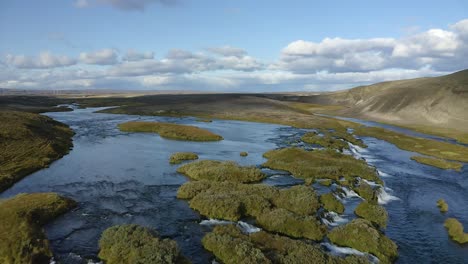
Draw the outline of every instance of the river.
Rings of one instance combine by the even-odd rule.
[[[233,160],[243,165],[261,165],[265,160],[261,155],[268,150],[284,146],[298,139],[307,131],[284,126],[238,121],[216,120],[210,123],[196,122],[194,118],[152,117],[93,113],[103,108],[86,108],[67,112],[45,113],[50,117],[67,124],[75,131],[73,150],[67,155],[43,169],[28,176],[1,194],[0,198],[6,198],[24,192],[56,192],[79,201],[79,207],[47,225],[45,229],[57,260],[64,263],[85,263],[97,260],[98,242],[101,232],[114,224],[134,223],[155,228],[161,236],[176,239],[184,255],[196,263],[209,263],[213,256],[203,249],[200,240],[210,227],[199,223],[204,219],[189,207],[187,202],[176,198],[177,188],[188,180],[176,172],[177,167],[168,163],[169,155],[179,151],[193,151],[203,159]],[[372,138],[362,138],[369,147],[365,150],[354,146],[352,154],[359,158],[363,158],[378,169],[385,183],[386,192],[380,197],[389,214],[389,222],[385,233],[400,246],[398,263],[468,263],[468,247],[458,245],[449,239],[443,224],[447,217],[456,217],[468,228],[468,165],[460,172],[442,170],[409,160],[414,153],[401,150],[384,141]],[[145,121],[161,121],[200,126],[223,136],[224,140],[217,142],[194,142],[167,140],[153,134],[120,132],[116,124],[134,120]],[[266,170],[269,176],[264,183],[282,186],[303,182],[284,173]],[[359,198],[349,197],[345,202],[347,210],[341,217],[344,223],[354,217],[352,208],[359,202]],[[441,214],[436,206],[436,201],[442,197],[449,205],[449,213]],[[248,157],[240,157],[240,151],[248,151]]]

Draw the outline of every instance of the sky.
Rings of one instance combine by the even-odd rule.
[[[1,0],[0,5],[0,88],[19,89],[108,89],[143,90],[181,90],[229,92],[330,91],[390,80],[442,75],[468,68],[468,0],[420,1],[330,0],[326,1],[294,0],[285,1],[171,0]]]

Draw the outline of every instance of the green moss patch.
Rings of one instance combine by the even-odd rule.
[[[244,152],[240,152],[240,156],[244,157],[248,156],[248,152],[242,151]]]
[[[324,209],[328,211],[332,211],[340,214],[344,213],[345,209],[344,205],[332,194],[334,193],[327,193],[320,196],[320,201]]]
[[[178,198],[190,199],[189,204],[191,208],[196,210],[203,215],[211,218],[222,219],[233,221],[237,221],[245,217],[254,217],[259,225],[267,230],[284,234],[293,237],[302,237],[316,240],[320,240],[324,236],[326,228],[317,220],[316,212],[319,207],[319,203],[316,194],[311,188],[304,186],[295,186],[288,189],[279,190],[275,187],[259,184],[244,184],[229,182],[218,182],[197,181],[193,182],[188,182],[181,186],[177,195]]]
[[[367,220],[368,220],[375,225],[380,228],[384,228],[386,227],[388,218],[388,214],[384,207],[383,207],[379,205],[370,203],[366,201],[364,201],[357,206],[355,210],[355,214]]]
[[[438,208],[439,206],[440,212],[444,213],[448,211],[448,204],[446,203],[444,199],[439,199],[437,202],[437,204]]]
[[[330,264],[334,263],[339,264],[353,264],[368,263],[368,260],[364,257],[351,256],[344,258],[336,257],[326,253],[317,246],[298,240],[291,239],[287,237],[272,234],[262,231],[251,234],[243,234],[238,228],[233,225],[224,225],[222,226],[216,226],[213,231],[207,234],[202,240],[203,246],[214,254],[218,260],[226,264],[249,263],[277,263],[281,264],[294,263],[315,263],[319,264],[326,263]]]
[[[436,167],[447,170],[450,169],[458,171],[460,171],[463,166],[463,164],[458,162],[453,162],[438,158],[425,157],[419,156],[412,156],[411,159],[416,161],[419,163]]]
[[[172,154],[169,161],[172,164],[179,164],[187,160],[194,160],[198,159],[198,155],[194,153],[190,152],[178,152],[173,154]]]
[[[335,228],[328,234],[328,238],[335,244],[340,246],[351,247],[361,251],[370,253],[378,257],[382,263],[391,263],[398,257],[397,245],[383,234],[373,227],[372,223],[364,219],[355,219],[349,223]]]
[[[119,124],[119,130],[127,132],[147,132],[156,133],[165,138],[178,140],[197,141],[218,141],[224,139],[219,135],[215,134],[207,130],[199,128],[194,126],[182,125],[170,123],[156,122],[135,122],[130,122]]]
[[[463,225],[456,219],[454,218],[449,218],[445,221],[444,225],[446,228],[451,239],[456,242],[460,244],[463,244],[468,243],[468,233],[466,233],[465,234]]]
[[[244,183],[253,182],[257,182],[261,180],[267,176],[259,169],[253,166],[239,166],[237,163],[230,161],[199,160],[179,167],[177,171],[195,180],[225,181],[239,182]]]
[[[53,256],[47,239],[42,228],[43,225],[76,206],[76,202],[53,193],[35,193],[33,194],[20,194],[12,198],[0,201],[0,263],[49,263],[50,258]]]
[[[323,239],[326,233],[326,227],[319,222],[315,216],[302,216],[292,213],[284,208],[279,208],[262,214],[257,218],[257,222],[260,226],[269,231],[283,234],[291,237],[298,238],[305,238],[318,241]]]
[[[108,264],[129,263],[167,264],[174,263],[188,263],[181,254],[179,249],[175,241],[168,239],[160,239],[154,231],[147,228],[132,224],[109,227],[104,231],[99,242],[100,251],[98,256]]]
[[[344,141],[333,137],[328,133],[323,134],[325,135],[320,135],[315,132],[311,132],[304,134],[301,139],[306,143],[312,144],[315,145],[319,145],[325,148],[334,149],[342,151],[349,148],[349,145]]]
[[[67,154],[72,146],[72,140],[73,132],[69,127],[50,118],[45,116],[25,112],[5,111],[0,111],[0,192],[5,190],[24,177],[35,171],[48,166],[49,164]]]
[[[263,164],[267,168],[289,171],[296,177],[304,179],[311,178],[315,179],[320,178],[326,178],[338,181],[342,177],[351,180],[358,177],[379,183],[382,183],[374,168],[369,167],[363,160],[357,160],[351,156],[342,154],[332,150],[320,150],[308,151],[298,148],[285,148],[266,152],[263,156],[269,160]]]
[[[361,197],[366,200],[370,203],[372,203],[376,204],[378,201],[378,197],[377,193],[378,189],[374,189],[372,186],[367,183],[363,181],[359,181],[358,185],[353,185],[353,190]]]

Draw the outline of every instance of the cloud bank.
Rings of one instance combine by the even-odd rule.
[[[34,56],[7,54],[2,56],[0,66],[0,88],[40,89],[70,89],[93,88],[126,89],[160,89],[267,92],[271,91],[332,90],[389,80],[439,75],[468,68],[468,18],[442,29],[438,28],[416,33],[400,38],[376,38],[362,39],[326,38],[318,42],[303,40],[294,40],[278,52],[277,60],[271,61],[262,61],[241,48],[229,46],[211,47],[196,52],[178,49],[172,49],[162,56],[156,57],[154,52],[129,49],[124,52],[111,48],[89,51],[83,51],[74,56],[55,54],[47,51]],[[137,6],[143,7],[153,1],[95,1],[118,6],[132,2]],[[89,0],[76,1],[77,6],[90,4]]]

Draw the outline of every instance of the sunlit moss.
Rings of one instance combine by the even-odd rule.
[[[334,193],[327,193],[320,196],[320,201],[324,209],[325,209],[328,211],[332,211],[340,214],[344,213],[345,209],[344,205],[332,194]]]
[[[463,225],[456,219],[454,218],[449,218],[445,221],[444,225],[446,228],[451,239],[460,244],[463,244],[468,243],[468,233],[466,233],[465,234]]]
[[[368,220],[372,223],[378,227],[385,228],[387,224],[388,216],[388,214],[386,210],[381,206],[377,204],[373,204],[366,201],[363,201],[357,206],[355,210],[355,214],[363,218]]]
[[[139,122],[134,121],[130,122],[119,124],[119,129],[126,132],[147,132],[156,133],[165,138],[178,140],[199,141],[218,141],[224,139],[219,135],[215,134],[207,130],[203,129],[193,126],[183,125],[170,123],[154,122]]]
[[[1,236],[0,243],[0,263],[49,263],[52,253],[47,239],[42,229],[43,225],[76,206],[76,202],[53,193],[34,193],[32,194],[20,194],[12,198],[4,200],[0,202],[0,232]]]
[[[45,116],[25,112],[5,111],[0,111],[0,193],[27,175],[35,171],[48,166],[54,161],[67,154],[72,146],[72,140],[73,132],[69,127],[50,118]]]
[[[437,202],[437,204],[438,208],[439,206],[440,212],[444,213],[448,211],[448,204],[446,203],[444,199],[439,199]]]
[[[370,203],[374,203],[375,204],[378,202],[377,189],[375,189],[370,185],[367,183],[363,181],[360,181],[358,185],[353,187],[353,189],[357,194]]]
[[[244,157],[248,156],[248,152],[242,151],[244,152],[240,152],[240,156]]]
[[[424,164],[448,170],[449,169],[460,171],[463,166],[463,164],[458,162],[453,162],[437,158],[424,157],[420,156],[412,156],[411,159],[416,161],[422,164]]]
[[[315,132],[311,132],[304,134],[301,139],[306,143],[312,144],[315,145],[319,145],[325,148],[334,149],[342,151],[349,148],[349,146],[345,141],[338,139],[336,139],[329,134],[330,133],[325,133],[322,135],[320,135]]]
[[[194,153],[190,152],[179,152],[172,154],[169,161],[172,164],[179,164],[184,161],[189,160],[194,160],[198,159],[198,155]]]
[[[311,178],[315,179],[322,178],[327,178],[337,181],[342,177],[351,180],[357,177],[380,183],[382,183],[375,170],[367,165],[364,161],[355,159],[351,156],[342,154],[332,150],[321,150],[307,151],[300,148],[282,148],[284,149],[272,150],[264,153],[264,157],[269,160],[262,165],[269,168],[289,171],[296,177],[304,179]]]
[[[327,235],[331,242],[340,246],[351,247],[363,252],[367,252],[377,256],[382,263],[391,263],[398,257],[397,245],[383,234],[373,227],[372,223],[364,219],[355,219],[349,223],[335,228]]]
[[[108,264],[131,263],[165,264],[180,263],[189,263],[181,254],[176,242],[169,239],[161,239],[157,236],[156,232],[147,228],[132,224],[114,226],[109,228],[104,231],[99,242],[100,251],[98,256]]]
[[[275,235],[262,231],[251,234],[244,234],[238,228],[233,225],[225,225],[221,226],[216,226],[213,231],[207,234],[202,240],[204,247],[215,255],[217,259],[226,264],[249,263],[277,263],[282,264],[303,263],[326,264],[360,264],[369,263],[365,257],[351,256],[344,258],[333,256],[324,252],[319,246],[310,244],[300,240],[296,240],[283,236]]]
[[[180,166],[177,171],[195,180],[227,181],[247,183],[248,182],[257,182],[266,177],[266,175],[259,169],[253,166],[241,166],[234,162],[230,161],[201,160]]]
[[[278,207],[286,209],[297,214],[306,216],[315,213],[320,206],[317,196],[315,192],[312,188],[301,185],[297,185],[286,189],[280,190],[278,195],[272,198],[273,204]]]

